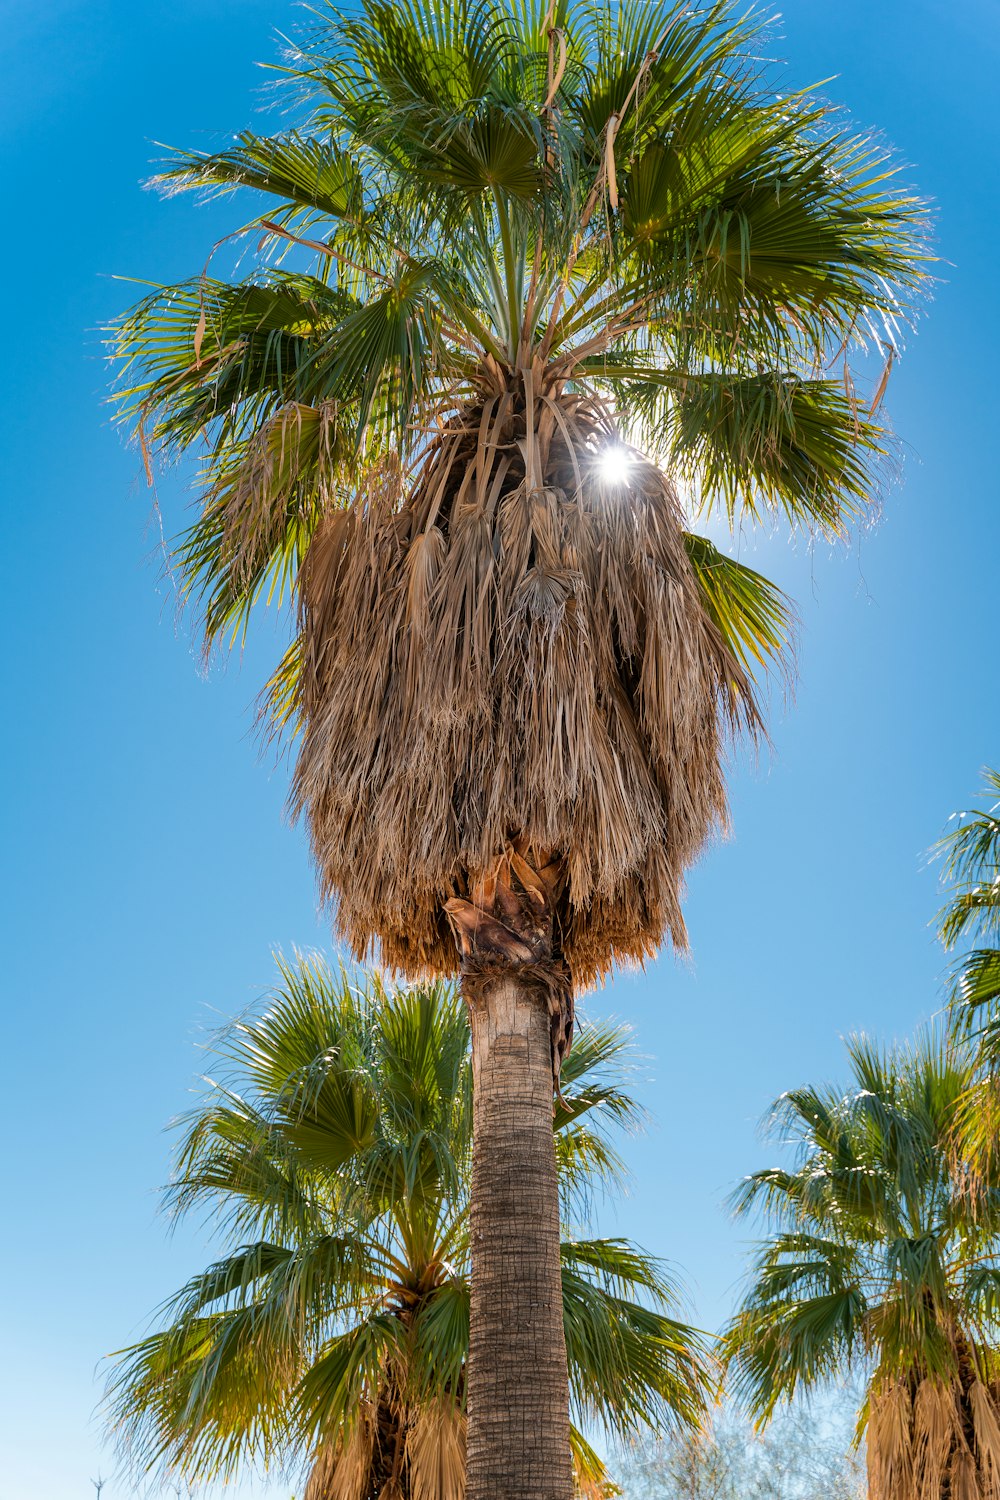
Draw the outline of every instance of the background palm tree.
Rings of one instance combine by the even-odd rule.
[[[210,1085],[204,1100],[186,1120],[168,1200],[178,1213],[206,1207],[233,1247],[168,1302],[165,1327],[121,1355],[109,1386],[112,1417],[134,1466],[165,1464],[190,1482],[231,1473],[247,1461],[310,1464],[306,1500],[456,1500],[465,1495],[465,1374],[469,1329],[469,1173],[471,1146],[471,1080],[467,1012],[451,986],[439,983],[386,993],[377,975],[358,982],[314,959],[279,964],[280,983],[265,1014],[233,1025],[218,1049],[232,1077]],[[695,1423],[711,1390],[710,1370],[702,1338],[671,1315],[676,1296],[661,1266],[623,1239],[575,1238],[562,1243],[563,1307],[575,1420],[620,1436],[646,1423],[658,1430]],[[621,1028],[586,1026],[567,1065],[555,1123],[561,1186],[567,1213],[578,1218],[590,1195],[618,1180],[622,1168],[607,1129],[635,1125],[640,1112],[623,1088],[628,1036]],[[572,1434],[579,1493],[606,1493],[604,1466],[576,1427]]]
[[[770,1168],[748,1176],[736,1199],[740,1212],[761,1206],[774,1224],[752,1268],[748,1292],[724,1340],[736,1391],[761,1421],[798,1390],[842,1378],[850,1369],[865,1376],[868,1396],[858,1415],[858,1436],[866,1435],[871,1500],[974,1500],[995,1494],[1000,1474],[1000,1195],[995,1179],[970,1195],[967,1174],[952,1147],[956,1110],[976,1071],[968,1052],[931,1031],[911,1046],[882,1050],[861,1037],[847,1044],[852,1076],[849,1090],[802,1088],[785,1095],[775,1106],[775,1124],[798,1148],[793,1169]]]
[[[340,930],[359,957],[377,940],[386,961],[411,974],[461,972],[472,1019],[475,1110],[469,1465],[472,1500],[566,1500],[571,1483],[551,1094],[571,1043],[574,989],[684,933],[679,894],[685,868],[726,815],[722,756],[726,733],[762,724],[752,671],[782,654],[790,612],[778,590],[685,526],[685,511],[742,526],[777,517],[835,535],[867,507],[891,447],[878,413],[908,295],[920,278],[916,204],[894,186],[883,152],[839,130],[815,94],[774,87],[762,68],[760,27],[724,4],[546,5],[519,0],[367,0],[359,13],[323,10],[308,44],[285,63],[297,123],[270,138],[245,133],[220,153],[179,155],[159,180],[168,187],[264,193],[248,227],[272,258],[233,281],[204,275],[149,295],[119,326],[126,412],[137,422],[144,454],[205,444],[201,515],[179,544],[189,593],[201,605],[209,641],[242,628],[256,601],[294,583],[301,627],[271,686],[274,713],[299,728],[294,790]],[[882,373],[869,397],[858,396],[850,359],[872,350]]]

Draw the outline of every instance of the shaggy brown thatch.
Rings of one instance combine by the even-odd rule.
[[[960,1386],[924,1379],[918,1382],[900,1380],[872,1396],[867,1434],[869,1500],[998,1500],[1000,1493],[1000,1391],[967,1371],[968,1379]]]
[[[350,510],[328,514],[311,545],[302,574],[302,738],[294,785],[295,804],[306,813],[325,895],[335,900],[341,930],[359,958],[379,939],[384,960],[408,974],[457,972],[458,956],[444,907],[490,878],[513,845],[537,868],[561,870],[556,942],[577,986],[592,982],[618,961],[644,960],[669,932],[678,946],[686,941],[679,896],[685,869],[727,814],[721,760],[726,730],[760,726],[751,684],[706,613],[684,546],[680,506],[667,476],[637,454],[626,485],[611,487],[600,476],[599,454],[617,436],[611,415],[598,404],[529,369],[484,393],[430,439],[413,479],[385,468],[370,478]]]
[[[317,1456],[306,1484],[305,1500],[464,1500],[466,1485],[466,1418],[455,1399],[428,1399],[419,1405],[414,1416],[396,1411],[388,1435],[367,1411],[360,1412],[346,1444],[323,1447]]]

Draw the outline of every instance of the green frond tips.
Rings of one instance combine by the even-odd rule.
[[[223,1075],[181,1127],[171,1203],[182,1212],[209,1206],[224,1252],[163,1306],[160,1330],[117,1355],[108,1390],[108,1414],[136,1473],[165,1468],[192,1482],[236,1475],[249,1463],[311,1467],[308,1492],[321,1496],[359,1467],[378,1489],[379,1464],[400,1444],[415,1500],[460,1500],[464,1487],[464,1370],[469,1338],[469,1182],[471,1143],[471,1083],[466,1009],[450,984],[390,990],[382,979],[330,968],[319,958],[278,959],[278,984],[264,1007],[237,1020],[212,1046]],[[563,1245],[566,1324],[577,1422],[599,1423],[613,1433],[639,1421],[657,1428],[694,1423],[712,1395],[713,1370],[703,1338],[676,1318],[678,1292],[661,1264],[624,1239],[574,1239]],[[627,1035],[615,1027],[582,1027],[579,1052],[563,1079],[566,1117],[557,1123],[564,1183],[592,1159],[591,1145],[636,1112],[624,1086]],[[578,1446],[579,1474],[595,1460]],[[448,1483],[434,1459],[448,1457]]]
[[[769,1227],[752,1267],[743,1301],[724,1338],[724,1351],[736,1392],[762,1422],[797,1391],[856,1371],[868,1381],[868,1397],[858,1422],[867,1439],[871,1493],[884,1500],[898,1493],[891,1476],[905,1470],[918,1493],[936,1493],[968,1465],[969,1495],[989,1495],[993,1467],[1000,1458],[1000,1388],[994,1298],[1000,1259],[1000,1203],[995,1172],[973,1193],[957,1130],[976,1070],[970,1053],[940,1030],[925,1032],[913,1046],[883,1049],[862,1036],[849,1042],[850,1090],[800,1088],[779,1101],[781,1134],[793,1136],[794,1164],[753,1174],[737,1194],[738,1209],[766,1208]]]
[[[791,604],[779,589],[760,574],[723,553],[705,538],[688,533],[685,538],[687,553],[704,599],[706,611],[735,658],[752,677],[755,669],[775,665],[791,673],[790,657],[793,645],[794,617]]]
[[[760,732],[759,678],[788,659],[792,608],[768,582],[683,533],[678,487],[735,527],[777,519],[837,537],[872,508],[891,449],[881,412],[886,380],[926,275],[922,212],[871,139],[846,134],[811,94],[775,88],[756,62],[760,26],[727,4],[556,5],[552,13],[516,0],[369,2],[348,15],[329,5],[285,70],[300,106],[293,129],[241,135],[222,153],[177,155],[163,174],[167,189],[249,190],[260,260],[240,280],[204,273],[148,295],[116,328],[123,414],[138,426],[146,457],[205,446],[201,514],[178,543],[186,591],[211,640],[240,638],[258,604],[294,596],[303,629],[275,676],[275,721],[299,729],[296,792],[341,929],[359,956],[377,943],[405,971],[451,973],[457,965],[441,908],[495,868],[514,841],[561,868],[566,956],[580,985],[683,934],[679,900],[686,868],[726,815],[720,759],[728,732]],[[610,442],[632,445],[634,482],[614,495],[594,481],[597,454]],[[885,353],[884,376],[865,394],[850,371],[864,350]]]
[[[942,863],[940,879],[947,898],[937,917],[938,933],[945,948],[954,949],[964,943],[975,943],[957,955],[950,967],[947,995],[952,1031],[958,1042],[972,1048],[978,1074],[961,1103],[955,1131],[977,1191],[982,1192],[996,1174],[1000,1095],[997,1089],[997,1072],[1000,1061],[1000,772],[987,766],[984,770],[980,805],[951,815],[952,825],[931,851]]]
[[[938,915],[939,936],[946,947],[953,947],[963,937],[991,940],[1000,948],[1000,771],[987,767],[983,769],[982,798],[986,805],[952,814],[953,825],[935,845],[931,853],[942,861],[942,880],[947,892],[947,902]]]
[[[995,1043],[1000,1005],[1000,948],[973,949],[955,965],[949,998],[953,1017],[958,1031],[980,1039],[980,1061],[992,1065],[1000,1059]]]
[[[363,214],[365,179],[357,164],[333,143],[292,132],[267,139],[244,130],[237,138],[236,145],[221,153],[175,153],[169,164],[152,181],[173,192],[207,187],[226,192],[243,186],[280,200],[296,210],[307,210],[309,220],[359,220]]]

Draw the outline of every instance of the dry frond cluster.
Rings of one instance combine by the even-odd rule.
[[[305,1489],[305,1500],[464,1500],[466,1471],[466,1417],[453,1400],[426,1401],[408,1422],[405,1414],[392,1410],[373,1412],[370,1407],[360,1411],[345,1441],[320,1451]]]
[[[955,1384],[932,1380],[899,1380],[871,1396],[867,1436],[869,1500],[995,1500],[1000,1494],[1000,1386],[994,1381],[987,1384],[966,1368],[966,1379]]]
[[[302,739],[293,796],[307,818],[325,895],[335,900],[341,929],[359,957],[377,934],[385,961],[408,973],[455,973],[458,959],[443,907],[490,873],[514,841],[541,866],[558,860],[564,873],[556,933],[576,985],[592,982],[617,961],[645,959],[669,931],[677,945],[686,941],[679,899],[684,870],[727,814],[721,763],[726,728],[759,728],[752,684],[706,612],[686,551],[677,496],[664,472],[637,454],[621,485],[602,479],[599,456],[618,436],[609,410],[528,368],[472,401],[431,438],[411,491],[397,465],[383,464],[349,509],[328,514],[310,546],[302,577]]]

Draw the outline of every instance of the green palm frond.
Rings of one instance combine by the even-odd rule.
[[[242,1463],[254,1461],[287,1440],[288,1410],[294,1384],[286,1364],[260,1358],[262,1343],[256,1337],[256,1320],[253,1308],[239,1307],[189,1318],[118,1353],[106,1397],[112,1409],[128,1413],[128,1431],[122,1434],[123,1454],[144,1471],[160,1466],[230,1477]]]
[[[413,1375],[420,1393],[434,1395],[460,1388],[469,1337],[470,1300],[468,1278],[456,1275],[444,1282],[415,1319],[413,1327],[414,1354]]]
[[[952,814],[954,827],[939,840],[932,852],[942,860],[942,879],[947,888],[947,902],[938,915],[939,934],[946,947],[953,947],[960,938],[994,939],[1000,947],[1000,771],[987,767],[983,769],[982,795],[988,805]]]
[[[127,357],[122,365],[120,403],[124,415],[142,423],[150,442],[168,451],[183,450],[208,430],[217,434],[214,458],[231,464],[230,443],[244,440],[286,403],[329,400],[342,389],[316,368],[316,353],[359,308],[358,300],[346,291],[310,274],[262,269],[234,284],[205,276],[151,292],[122,320],[119,338]]]
[[[312,138],[294,131],[266,138],[245,130],[237,136],[235,145],[220,153],[176,153],[154,181],[171,192],[208,187],[226,191],[244,187],[266,194],[307,215],[306,223],[327,219],[360,224],[365,218],[364,175],[348,153],[340,150],[334,142]]]
[[[573,1407],[579,1418],[601,1422],[609,1434],[622,1438],[634,1429],[637,1421],[658,1429],[699,1420],[714,1392],[714,1376],[706,1338],[662,1312],[676,1294],[659,1265],[624,1241],[572,1241],[562,1245],[564,1314]],[[660,1303],[658,1309],[630,1299],[642,1291]]]
[[[783,593],[760,574],[723,553],[704,537],[685,533],[685,543],[688,555],[704,599],[706,612],[737,660],[752,674],[756,668],[772,665],[787,669],[793,646],[794,617],[791,605]]]
[[[722,1348],[729,1357],[729,1376],[734,1391],[762,1423],[770,1419],[779,1403],[790,1400],[799,1388],[823,1384],[851,1365],[857,1351],[862,1350],[865,1306],[855,1289],[842,1289],[823,1293],[816,1290],[803,1302],[791,1298],[760,1309],[759,1315],[747,1310],[728,1331]]]
[[[1000,1108],[996,1086],[1000,1049],[1000,771],[986,767],[982,773],[982,805],[952,815],[953,826],[936,844],[931,853],[942,861],[941,880],[947,898],[937,917],[938,933],[946,949],[971,941],[977,945],[959,953],[951,966],[948,988],[949,1015],[956,1037],[973,1048],[979,1070],[961,1102],[956,1127],[956,1150],[964,1155],[980,1194],[994,1177],[998,1164],[997,1142],[1000,1138]]]
[[[316,1441],[338,1429],[352,1426],[362,1406],[381,1385],[386,1365],[401,1364],[406,1358],[405,1333],[399,1320],[388,1313],[372,1311],[351,1328],[330,1338],[304,1374],[296,1391],[295,1425],[302,1437]]]
[[[800,521],[834,535],[866,509],[871,493],[871,470],[888,458],[887,434],[844,390],[841,381],[809,379],[783,372],[772,375],[703,375],[687,382],[675,395],[665,424],[675,469],[712,505],[720,505],[732,522],[739,510],[760,520],[779,513],[793,525]]]
[[[961,957],[954,969],[950,997],[953,1017],[960,1030],[978,1038],[980,1060],[990,1068],[999,1059],[997,1028],[1000,1023],[998,1008],[1000,1004],[1000,948],[974,949]]]

